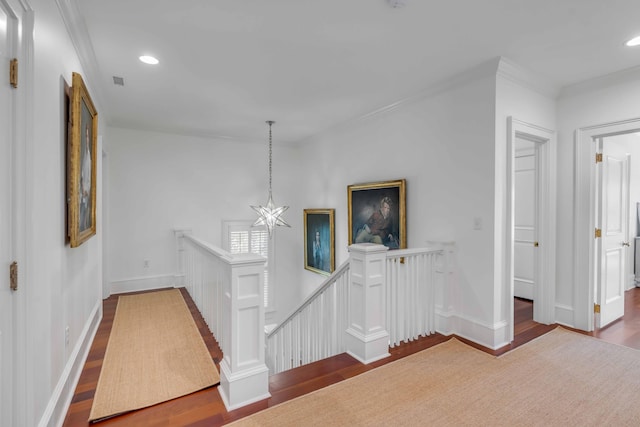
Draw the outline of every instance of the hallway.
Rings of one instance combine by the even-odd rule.
[[[269,377],[271,398],[228,413],[215,387],[148,408],[96,423],[99,427],[152,425],[157,426],[219,426],[299,396],[341,381],[377,367],[441,343],[449,339],[439,333],[390,349],[390,357],[365,366],[346,354],[342,354]],[[117,304],[117,294],[103,301],[104,314],[83,370],[64,424],[69,427],[89,427],[88,418]],[[640,287],[625,292],[625,316],[607,327],[591,333],[575,331],[613,343],[640,349]],[[515,338],[512,344],[495,351],[490,350],[464,340],[475,347],[492,354],[499,355],[523,344],[553,329],[559,325],[544,325],[533,322],[533,302],[525,300],[515,299]],[[182,287],[181,291],[216,365],[223,355],[187,292]]]

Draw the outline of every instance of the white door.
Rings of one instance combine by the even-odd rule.
[[[602,166],[600,174],[600,199],[598,216],[601,232],[597,253],[598,259],[597,267],[599,271],[596,287],[596,302],[600,307],[600,313],[595,316],[596,327],[601,328],[624,315],[624,298],[626,271],[627,253],[629,246],[628,230],[629,200],[629,157],[622,146],[602,138],[598,141],[602,154]]]
[[[9,83],[9,66],[12,50],[12,34],[15,29],[14,20],[10,20],[8,12],[4,7],[4,3],[0,1],[0,426],[6,426],[12,425],[12,409],[13,365],[12,361],[13,341],[13,330],[12,319],[13,313],[12,292],[9,287],[9,267],[12,261],[12,247],[11,224],[12,220],[11,199],[12,154],[11,145],[12,89]]]
[[[536,143],[517,137],[515,143],[515,154],[514,173],[515,177],[514,194],[515,198],[514,203],[514,296],[531,300],[535,300],[536,272],[537,216],[537,168]]]

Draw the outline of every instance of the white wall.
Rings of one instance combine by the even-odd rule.
[[[451,80],[394,110],[356,121],[312,139],[305,144],[301,155],[307,190],[302,197],[303,208],[336,208],[336,266],[348,259],[347,242],[347,188],[349,184],[407,178],[407,226],[409,247],[422,247],[429,241],[456,241],[456,287],[453,298],[455,317],[450,324],[452,332],[465,336],[492,348],[508,343],[508,294],[502,273],[505,259],[506,169],[507,117],[511,116],[550,129],[556,128],[554,95],[528,87],[512,79],[515,73],[527,74],[499,58]],[[324,278],[305,270],[302,277],[304,295],[311,293]],[[474,230],[475,217],[482,220],[482,230]],[[302,261],[302,242],[295,254]],[[508,79],[500,69],[506,65],[510,74]]]
[[[503,273],[508,258],[507,225],[507,190],[507,154],[507,147],[508,137],[507,120],[510,116],[518,120],[553,131],[557,128],[556,119],[556,106],[554,90],[538,76],[532,75],[526,70],[507,60],[501,59],[496,79],[495,153],[495,176],[496,188],[495,207],[496,215],[494,219],[496,232],[494,236],[496,244],[494,256],[495,288],[494,292],[495,300],[495,310],[493,319],[496,324],[503,324],[514,321],[508,318],[510,314],[510,283]],[[502,341],[506,344],[510,341],[511,337],[507,335],[495,338],[498,342]]]
[[[584,287],[589,284],[575,283],[573,271],[574,254],[582,248],[574,248],[574,220],[577,215],[588,215],[588,212],[574,212],[575,143],[574,138],[575,131],[580,128],[631,119],[640,117],[640,70],[635,69],[602,78],[564,89],[558,101],[558,180],[557,269],[557,305],[573,310],[573,318],[557,319],[572,326],[589,329],[586,313],[591,309],[585,299],[575,301],[577,295],[586,294]]]
[[[28,166],[27,210],[28,217],[27,256],[30,267],[27,272],[27,282],[21,291],[26,293],[27,344],[26,364],[28,368],[26,389],[28,394],[26,426],[57,421],[48,417],[61,415],[57,412],[66,408],[55,407],[59,395],[68,384],[68,375],[89,323],[101,315],[102,248],[101,225],[101,200],[98,196],[98,234],[77,248],[71,249],[66,240],[66,134],[64,81],[70,84],[72,71],[84,73],[55,3],[43,0],[31,0],[35,14],[35,48],[33,132],[34,138]],[[68,325],[70,343],[65,345],[65,329]],[[98,155],[98,177],[100,177],[101,157]],[[91,82],[85,81],[91,94]],[[102,184],[98,179],[98,195]],[[100,133],[105,128],[100,124]]]
[[[276,233],[276,312],[273,320],[280,320],[323,281],[325,277],[303,269],[303,208],[336,208],[336,266],[347,260],[347,188],[349,184],[406,178],[407,182],[407,226],[409,247],[425,247],[428,241],[455,241],[457,248],[457,290],[454,301],[457,317],[450,326],[458,333],[494,346],[494,186],[495,68],[485,66],[447,82],[418,99],[407,102],[394,110],[346,124],[294,147],[274,145],[274,196],[276,203],[291,206],[285,217],[292,228],[279,228]],[[175,272],[175,251],[172,229],[177,226],[191,227],[195,234],[219,246],[221,219],[254,219],[250,204],[264,203],[267,195],[266,149],[256,145],[135,130],[110,128],[108,142],[109,186],[109,275],[112,285],[156,276],[167,277]],[[482,230],[473,230],[475,217],[482,219]],[[143,259],[150,259],[150,268],[145,272]],[[278,121],[278,126],[286,126],[286,121]]]
[[[453,301],[456,317],[449,323],[452,331],[494,348],[507,342],[509,305],[502,273],[505,256],[506,151],[508,115],[552,130],[556,127],[554,98],[497,72],[505,62],[497,59],[432,88],[393,109],[339,126],[294,147],[274,146],[274,196],[277,203],[292,206],[285,216],[293,228],[276,231],[276,309],[272,321],[282,320],[300,299],[314,291],[325,277],[303,269],[303,208],[336,208],[336,267],[347,259],[347,185],[405,178],[407,182],[407,226],[409,247],[422,247],[429,241],[456,241],[457,285]],[[172,276],[176,268],[172,228],[191,227],[195,234],[220,245],[220,220],[254,218],[248,204],[263,203],[266,196],[266,151],[255,145],[134,130],[111,128],[109,137],[109,248],[110,282],[115,286],[147,278]],[[482,230],[473,229],[476,217],[482,222]],[[144,270],[143,259],[150,260],[150,269]],[[515,73],[513,64],[509,64],[509,73]]]
[[[107,255],[109,267],[108,277],[114,292],[121,292],[127,288],[146,284],[167,286],[173,284],[173,276],[177,273],[175,240],[173,230],[184,227],[192,229],[194,235],[220,247],[222,243],[221,234],[222,220],[254,220],[258,217],[249,205],[265,205],[268,194],[268,129],[265,124],[265,144],[244,143],[137,130],[110,128],[107,146],[109,189],[108,223],[109,234]],[[291,264],[292,242],[302,235],[300,210],[296,204],[296,194],[301,187],[296,178],[296,149],[274,144],[273,151],[273,196],[276,203],[290,205],[290,209],[283,217],[293,228],[278,227],[275,234],[277,287],[274,291],[276,307],[283,311],[298,297],[297,284],[298,265]],[[149,260],[149,268],[144,269],[144,260]]]
[[[301,198],[302,208],[336,208],[336,267],[348,258],[348,226],[347,185],[405,178],[407,182],[407,231],[409,247],[425,247],[428,240],[455,241],[457,252],[457,290],[454,303],[458,316],[454,321],[457,332],[493,346],[494,270],[493,246],[494,224],[494,124],[495,68],[481,67],[464,76],[459,76],[429,92],[424,97],[403,104],[394,110],[353,122],[307,141],[302,147],[301,160],[306,189]],[[309,271],[303,271],[304,294],[309,294],[324,278]],[[300,233],[295,253],[299,266],[303,263],[302,237]],[[473,230],[475,217],[482,218],[483,230]]]

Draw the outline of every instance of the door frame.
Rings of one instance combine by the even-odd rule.
[[[33,269],[31,252],[35,246],[30,243],[34,241],[33,231],[29,220],[33,211],[31,197],[32,191],[36,184],[33,173],[32,156],[33,151],[34,61],[34,36],[35,20],[34,11],[27,0],[1,0],[18,24],[19,37],[16,42],[14,55],[18,60],[18,86],[13,92],[12,122],[12,139],[11,143],[13,165],[11,190],[12,194],[12,228],[11,243],[14,259],[18,264],[18,290],[14,292],[12,321],[14,350],[12,354],[13,362],[13,402],[12,415],[15,425],[27,425],[32,422],[27,420],[32,416],[27,408],[31,393],[28,370],[30,356],[27,339],[30,335],[28,312],[29,278]]]
[[[16,90],[11,87],[8,77],[10,73],[8,60],[16,57],[18,49],[19,29],[19,21],[12,5],[4,0],[0,0],[0,13],[2,14],[4,27],[1,31],[5,33],[0,48],[4,50],[1,55],[2,77],[2,115],[1,122],[3,135],[0,140],[2,155],[4,156],[0,182],[2,186],[0,201],[3,205],[2,224],[3,233],[0,237],[3,241],[3,246],[0,275],[2,274],[0,297],[1,301],[0,308],[0,367],[0,423],[15,423],[14,412],[14,395],[16,354],[14,350],[16,337],[15,307],[16,303],[15,292],[10,289],[9,266],[12,262],[16,261],[14,223],[16,216],[14,208],[15,178],[16,173],[15,162],[15,138]]]
[[[640,117],[627,120],[602,124],[580,128],[575,131],[574,209],[573,213],[574,223],[574,252],[573,269],[574,285],[573,289],[574,303],[574,327],[587,331],[594,331],[595,280],[596,244],[594,233],[596,227],[597,191],[596,181],[597,177],[595,158],[596,150],[595,139],[629,133],[640,132]]]
[[[513,118],[510,115],[507,119],[508,136],[507,141],[507,230],[506,234],[507,260],[505,268],[505,281],[508,285],[505,294],[507,299],[506,304],[508,308],[509,337],[512,342],[514,338],[514,248],[515,226],[515,139],[519,137],[536,143],[537,156],[537,215],[538,225],[537,233],[540,244],[537,250],[537,260],[534,273],[537,280],[537,285],[534,291],[535,302],[534,307],[534,321],[546,324],[555,323],[556,260],[556,132],[551,130]]]

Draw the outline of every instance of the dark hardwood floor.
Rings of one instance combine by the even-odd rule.
[[[443,342],[451,337],[435,334],[400,346],[391,350],[391,356],[369,365],[363,365],[348,355],[343,354],[279,374],[270,377],[270,398],[231,412],[226,411],[216,387],[211,388],[177,399],[96,423],[95,427],[135,426],[219,426],[277,404],[351,377]],[[64,423],[68,427],[89,426],[88,418],[117,304],[117,294],[103,301],[103,318],[92,345]],[[625,316],[607,327],[591,333],[580,332],[614,343],[640,349],[640,287],[626,292],[625,303]],[[515,323],[515,338],[513,343],[498,350],[490,350],[464,340],[475,347],[492,354],[498,355],[527,342],[553,329],[558,325],[543,325],[533,321],[533,302],[516,298],[514,311]],[[187,292],[182,288],[182,293],[217,366],[222,356],[221,351]]]

